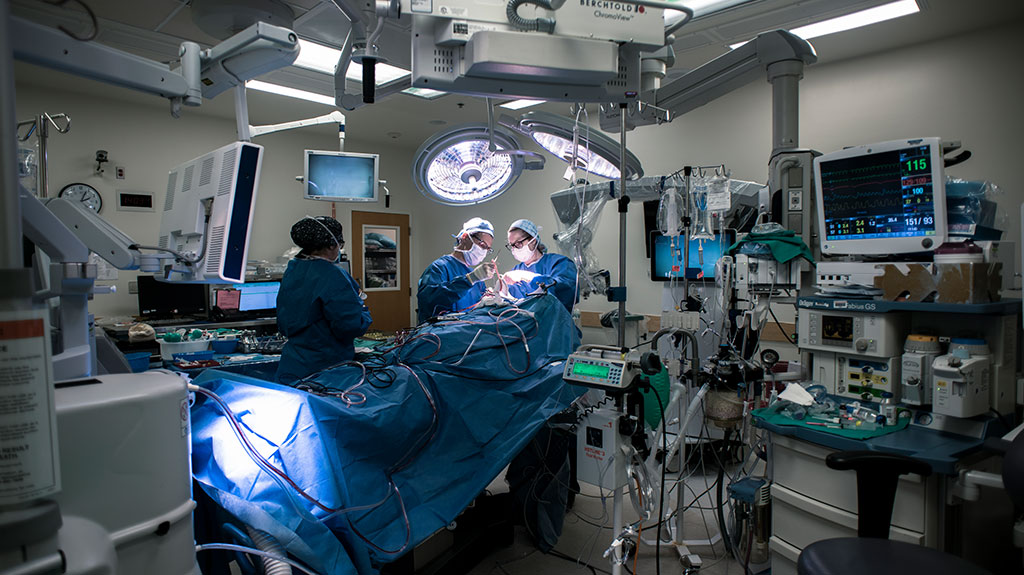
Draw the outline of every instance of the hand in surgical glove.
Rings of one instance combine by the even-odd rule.
[[[503,274],[502,279],[504,283],[510,285],[522,282],[531,282],[538,274],[525,270],[511,270]]]
[[[496,264],[492,261],[486,261],[480,264],[465,276],[473,283],[486,280],[492,277],[496,274]]]

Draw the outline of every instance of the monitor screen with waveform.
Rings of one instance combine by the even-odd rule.
[[[818,158],[815,163],[818,190],[820,218],[823,251],[827,253],[878,254],[931,250],[945,240],[944,195],[941,166],[941,155],[937,155],[938,142],[927,142],[923,139],[876,145],[853,148]]]

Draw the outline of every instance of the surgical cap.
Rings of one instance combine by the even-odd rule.
[[[540,239],[540,228],[531,221],[526,219],[519,219],[511,224],[508,231],[510,233],[513,229],[518,229],[522,231],[532,238],[538,238],[538,247],[546,247]]]
[[[474,217],[464,223],[459,233],[456,237],[460,237],[465,234],[484,233],[494,236],[494,229],[491,223],[488,221],[478,217]]]
[[[332,247],[343,242],[343,229],[341,223],[329,216],[308,216],[293,224],[290,233],[292,241],[305,252],[314,252],[321,249]]]

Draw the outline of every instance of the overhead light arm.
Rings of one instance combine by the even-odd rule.
[[[783,62],[793,62],[792,67],[801,67],[817,62],[817,56],[812,46],[805,40],[783,30],[776,30],[758,35],[754,40],[703,65],[653,91],[644,94],[645,106],[637,104],[630,107],[627,119],[627,127],[664,123],[718,98],[749,83],[766,74],[770,66]],[[618,127],[620,109],[616,106],[604,106],[602,110],[601,129],[610,130]]]

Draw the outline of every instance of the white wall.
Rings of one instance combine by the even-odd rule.
[[[1000,27],[847,61],[808,67],[801,85],[801,145],[826,152],[850,145],[898,138],[933,135],[960,140],[975,153],[973,159],[948,171],[953,176],[996,181],[1006,193],[999,201],[1007,218],[1007,238],[1019,242],[1021,225],[1016,216],[1021,201],[1018,138],[1024,123],[1024,112],[1016,101],[1024,85],[1024,69],[1018,61],[1020,21]],[[23,119],[43,111],[69,113],[75,122],[71,133],[51,138],[51,194],[74,180],[98,186],[106,203],[102,215],[140,241],[156,241],[160,214],[125,213],[114,210],[116,188],[155,192],[160,207],[169,168],[235,139],[234,122],[190,109],[178,121],[169,117],[165,103],[154,97],[151,105],[120,101],[121,90],[109,88],[109,99],[75,93],[73,80],[68,91],[34,88],[30,78],[19,77],[17,99],[18,118]],[[771,88],[766,82],[755,82],[663,126],[639,128],[627,134],[628,147],[641,159],[648,175],[666,174],[682,166],[726,163],[735,178],[765,182],[771,144]],[[381,177],[388,180],[393,194],[391,211],[410,213],[414,240],[411,267],[414,281],[433,259],[451,250],[451,237],[466,219],[478,215],[491,220],[499,231],[495,244],[504,244],[503,230],[514,220],[526,216],[544,227],[545,238],[557,230],[548,195],[566,186],[561,177],[565,164],[551,157],[544,172],[526,172],[508,193],[477,207],[448,207],[429,201],[412,188],[408,170],[415,151],[408,147],[361,144],[359,133],[350,130],[346,150],[381,153]],[[301,172],[302,148],[336,149],[338,143],[331,130],[322,128],[270,135],[256,140],[267,147],[250,257],[272,259],[289,247],[288,228],[302,215],[329,213],[330,204],[304,201],[293,177]],[[649,281],[642,239],[642,209],[633,204],[628,217],[629,310],[656,315],[662,310],[661,283]],[[618,222],[614,206],[607,206],[594,247],[603,265],[617,278]],[[122,273],[116,296],[98,296],[92,309],[99,315],[128,315],[137,312],[135,296],[127,294],[127,279],[133,274]],[[107,149],[112,160],[102,181],[92,176],[92,160],[97,149]],[[581,302],[582,310],[604,311],[613,307],[600,297]],[[338,217],[348,232],[350,205],[338,204]],[[127,180],[113,181],[113,165],[127,167]],[[514,263],[508,251],[499,252],[499,265],[505,269]],[[383,201],[355,208],[384,211]]]
[[[104,200],[101,216],[141,244],[156,245],[168,171],[175,166],[236,139],[235,122],[187,107],[179,120],[170,116],[166,102],[154,97],[143,102],[120,89],[108,88],[109,98],[72,91],[83,82],[68,76],[69,91],[61,91],[33,86],[31,77],[21,76],[17,88],[17,117],[22,121],[43,112],[69,114],[73,124],[68,134],[51,133],[49,148],[49,187],[51,198],[69,183],[84,182],[98,189]],[[330,214],[331,203],[303,200],[301,185],[293,179],[303,171],[302,150],[308,149],[338,150],[337,127],[324,127],[271,134],[253,140],[266,148],[248,258],[273,261],[292,245],[288,234],[291,224],[306,215]],[[121,271],[116,282],[98,282],[117,285],[118,294],[96,296],[90,310],[99,317],[137,315],[137,296],[129,293],[128,284],[138,273]],[[412,157],[409,151],[398,149],[381,153],[381,175],[395,191],[411,189],[407,166]],[[154,193],[156,212],[121,212],[116,209],[116,190],[144,191]],[[97,149],[107,150],[109,161],[102,176],[94,176],[94,157]],[[349,238],[351,204],[338,203],[337,216]],[[392,198],[391,211],[411,213],[407,194],[399,193]],[[372,151],[356,137],[346,139],[346,151]],[[355,209],[383,210],[383,195],[378,203],[359,203]],[[126,168],[125,180],[115,180],[115,165]]]

